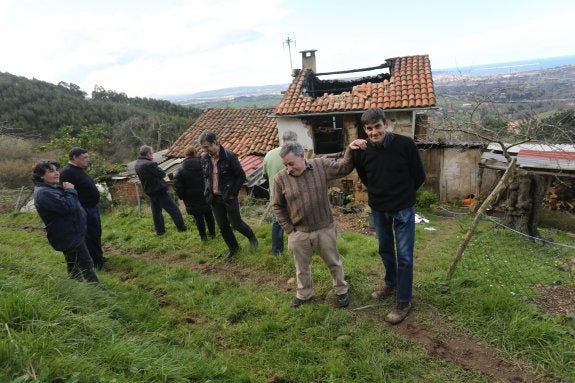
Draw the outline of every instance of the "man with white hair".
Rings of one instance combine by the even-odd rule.
[[[328,267],[332,277],[332,283],[336,293],[339,307],[349,306],[348,285],[345,279],[341,258],[336,245],[337,235],[328,195],[328,181],[349,174],[353,169],[351,158],[351,149],[347,149],[343,159],[337,161],[324,158],[305,159],[303,146],[296,142],[287,142],[282,147],[279,154],[286,169],[278,172],[274,179],[274,190],[272,204],[273,210],[282,228],[288,235],[288,248],[293,254],[296,268],[297,290],[291,306],[298,307],[312,299],[313,293],[311,271],[311,261],[313,250],[318,251],[320,256]]]

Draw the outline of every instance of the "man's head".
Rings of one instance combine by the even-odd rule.
[[[69,155],[69,162],[74,165],[81,168],[86,169],[89,165],[89,161],[90,157],[87,151],[88,150],[82,149],[84,148],[75,147],[70,150]]]
[[[60,166],[59,163],[53,160],[40,160],[35,166],[33,170],[32,178],[34,183],[45,183],[55,185],[59,183],[59,170]]]
[[[296,177],[302,175],[306,168],[306,164],[304,156],[304,150],[301,144],[297,142],[292,141],[288,141],[281,147],[280,152],[280,156],[285,167],[288,173],[289,174]]]
[[[205,131],[201,133],[199,139],[199,143],[203,150],[211,156],[215,156],[219,153],[220,147],[215,133],[211,131]]]
[[[364,130],[368,137],[371,142],[375,144],[379,144],[383,142],[383,141],[388,123],[384,113],[383,109],[379,108],[370,108],[362,114],[361,120]]]
[[[139,155],[142,157],[145,157],[149,159],[153,159],[153,148],[149,146],[145,145],[143,147],[142,145],[139,151]]]
[[[195,157],[195,149],[192,147],[188,147],[184,153],[186,158],[193,157]]]
[[[283,132],[282,137],[282,143],[284,144],[288,142],[297,142],[297,133],[294,132],[290,130],[287,130]]]

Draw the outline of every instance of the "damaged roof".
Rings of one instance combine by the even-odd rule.
[[[182,134],[170,148],[166,156],[171,157],[184,157],[187,148],[193,147],[197,154],[201,154],[202,150],[198,141],[200,134],[206,130],[212,130],[217,136],[219,143],[236,154],[240,159],[251,154],[263,156],[268,151],[279,146],[276,125],[276,118],[272,117],[273,108],[233,109],[224,109],[212,108],[205,110],[197,121],[186,131]]]
[[[429,55],[418,55],[387,59],[386,63],[377,68],[382,70],[388,67],[389,73],[383,73],[373,76],[350,80],[321,80],[317,78],[323,73],[316,73],[310,68],[296,71],[294,78],[281,101],[275,109],[275,114],[279,116],[296,115],[331,112],[363,111],[373,107],[379,107],[385,109],[410,109],[427,108],[435,106],[436,102]],[[353,70],[348,72],[358,72],[363,70]],[[375,69],[366,67],[365,71]]]

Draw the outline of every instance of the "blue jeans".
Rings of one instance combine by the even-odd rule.
[[[415,211],[414,207],[409,207],[396,212],[392,212],[372,211],[375,229],[379,244],[378,252],[381,258],[385,268],[385,275],[384,280],[387,287],[396,287],[396,299],[398,303],[403,303],[410,302],[412,298],[413,268],[413,255],[415,235]]]
[[[283,238],[284,232],[280,225],[277,221],[275,214],[272,214],[272,255],[278,255],[284,251],[284,240]]]
[[[161,235],[165,233],[165,227],[164,218],[162,213],[162,209],[165,209],[171,217],[179,232],[180,231],[186,231],[187,229],[182,215],[177,205],[167,192],[162,192],[158,194],[149,195],[151,206],[152,216],[155,230],[158,235]]]

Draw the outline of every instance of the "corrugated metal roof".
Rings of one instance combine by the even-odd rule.
[[[165,158],[166,153],[167,155],[168,149],[165,149],[153,153],[153,161],[159,164],[166,159]],[[135,168],[135,164],[137,160],[133,160],[127,164],[127,170],[129,175],[134,176],[136,175]]]
[[[564,144],[558,145],[534,144],[522,144],[508,150],[509,154],[517,157],[517,164],[520,168],[531,169],[537,169],[567,172],[575,172],[575,145],[568,145]],[[501,153],[501,147],[497,144],[490,144],[487,151],[482,154],[482,159],[486,165],[496,165],[504,168],[507,164],[507,160]]]
[[[245,184],[247,187],[251,187],[265,183],[265,179],[263,176],[263,156],[249,155],[240,160],[240,164],[241,164],[247,178]]]
[[[520,149],[517,155],[519,167],[559,170],[566,171],[575,171],[575,152],[555,151],[541,151]]]
[[[247,177],[248,177],[255,171],[260,167],[262,166],[263,161],[263,157],[261,156],[251,155],[247,155],[240,160],[240,163]]]
[[[521,150],[545,151],[566,152],[575,152],[575,145],[565,144],[553,144],[531,143],[525,143],[513,146],[506,150],[511,154],[517,154]],[[488,150],[495,151],[501,151],[501,146],[496,143],[490,143],[487,148]],[[505,147],[508,147],[512,145],[511,143],[504,143]]]

